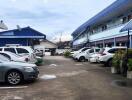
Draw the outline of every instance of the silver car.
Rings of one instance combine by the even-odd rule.
[[[20,83],[25,80],[34,80],[38,77],[39,71],[36,65],[34,64],[25,63],[19,62],[10,61],[9,59],[1,55],[0,56],[0,82],[7,82],[12,85],[16,85]]]

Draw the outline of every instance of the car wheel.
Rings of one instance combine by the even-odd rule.
[[[22,79],[22,74],[20,72],[16,71],[12,71],[8,73],[6,77],[6,81],[11,85],[17,85],[21,83],[23,78]]]
[[[107,63],[108,67],[112,67],[112,59],[110,59]]]
[[[84,58],[83,56],[79,58],[80,63],[81,62],[85,62],[86,61],[85,56]]]

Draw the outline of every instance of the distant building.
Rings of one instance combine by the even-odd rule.
[[[21,28],[12,30],[4,31],[0,32],[0,46],[5,46],[7,44],[19,44],[23,46],[34,46],[35,44],[39,44],[40,40],[40,39],[44,39],[44,40],[46,39],[46,35],[44,35],[44,34],[37,31],[29,27],[24,27],[26,28]]]
[[[78,28],[72,33],[73,39],[72,44],[73,48],[80,48],[86,46],[92,46],[103,47],[110,46],[108,47],[115,46],[126,46],[127,44],[127,32],[120,32],[120,31],[125,25],[128,22],[132,19],[132,0],[116,0],[115,2],[99,13],[86,22]],[[130,46],[132,49],[132,32],[130,32]]]
[[[71,41],[66,41],[62,42],[59,42],[57,43],[58,47],[58,49],[70,49],[71,47]]]
[[[40,49],[38,48],[42,49],[41,48],[45,49],[45,52],[48,52],[48,55],[54,55],[56,51],[56,50],[58,47],[56,44],[46,39],[45,40],[41,40],[40,43],[35,45],[34,47],[37,49],[37,48]]]

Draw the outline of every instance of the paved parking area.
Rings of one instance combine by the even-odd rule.
[[[58,56],[52,56],[54,57],[46,56],[48,57],[44,57],[44,62],[45,62],[43,66],[39,66],[40,72],[39,78],[36,82],[30,83],[25,83],[19,86],[12,87],[8,86],[3,83],[0,84],[0,100],[131,100],[132,98],[132,87],[121,87],[115,84],[116,79],[117,80],[126,80],[126,79],[118,75],[114,75],[109,72],[110,68],[105,68],[98,64],[90,64],[87,62],[82,63],[80,62],[76,62],[71,59],[66,58]]]

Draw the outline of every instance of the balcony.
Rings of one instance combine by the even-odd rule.
[[[91,42],[93,41],[97,41],[111,38],[122,36],[126,35],[126,33],[120,33],[120,31],[125,25],[124,23],[123,25],[117,26],[113,28],[106,30],[102,32],[97,33],[90,36],[89,38]]]

